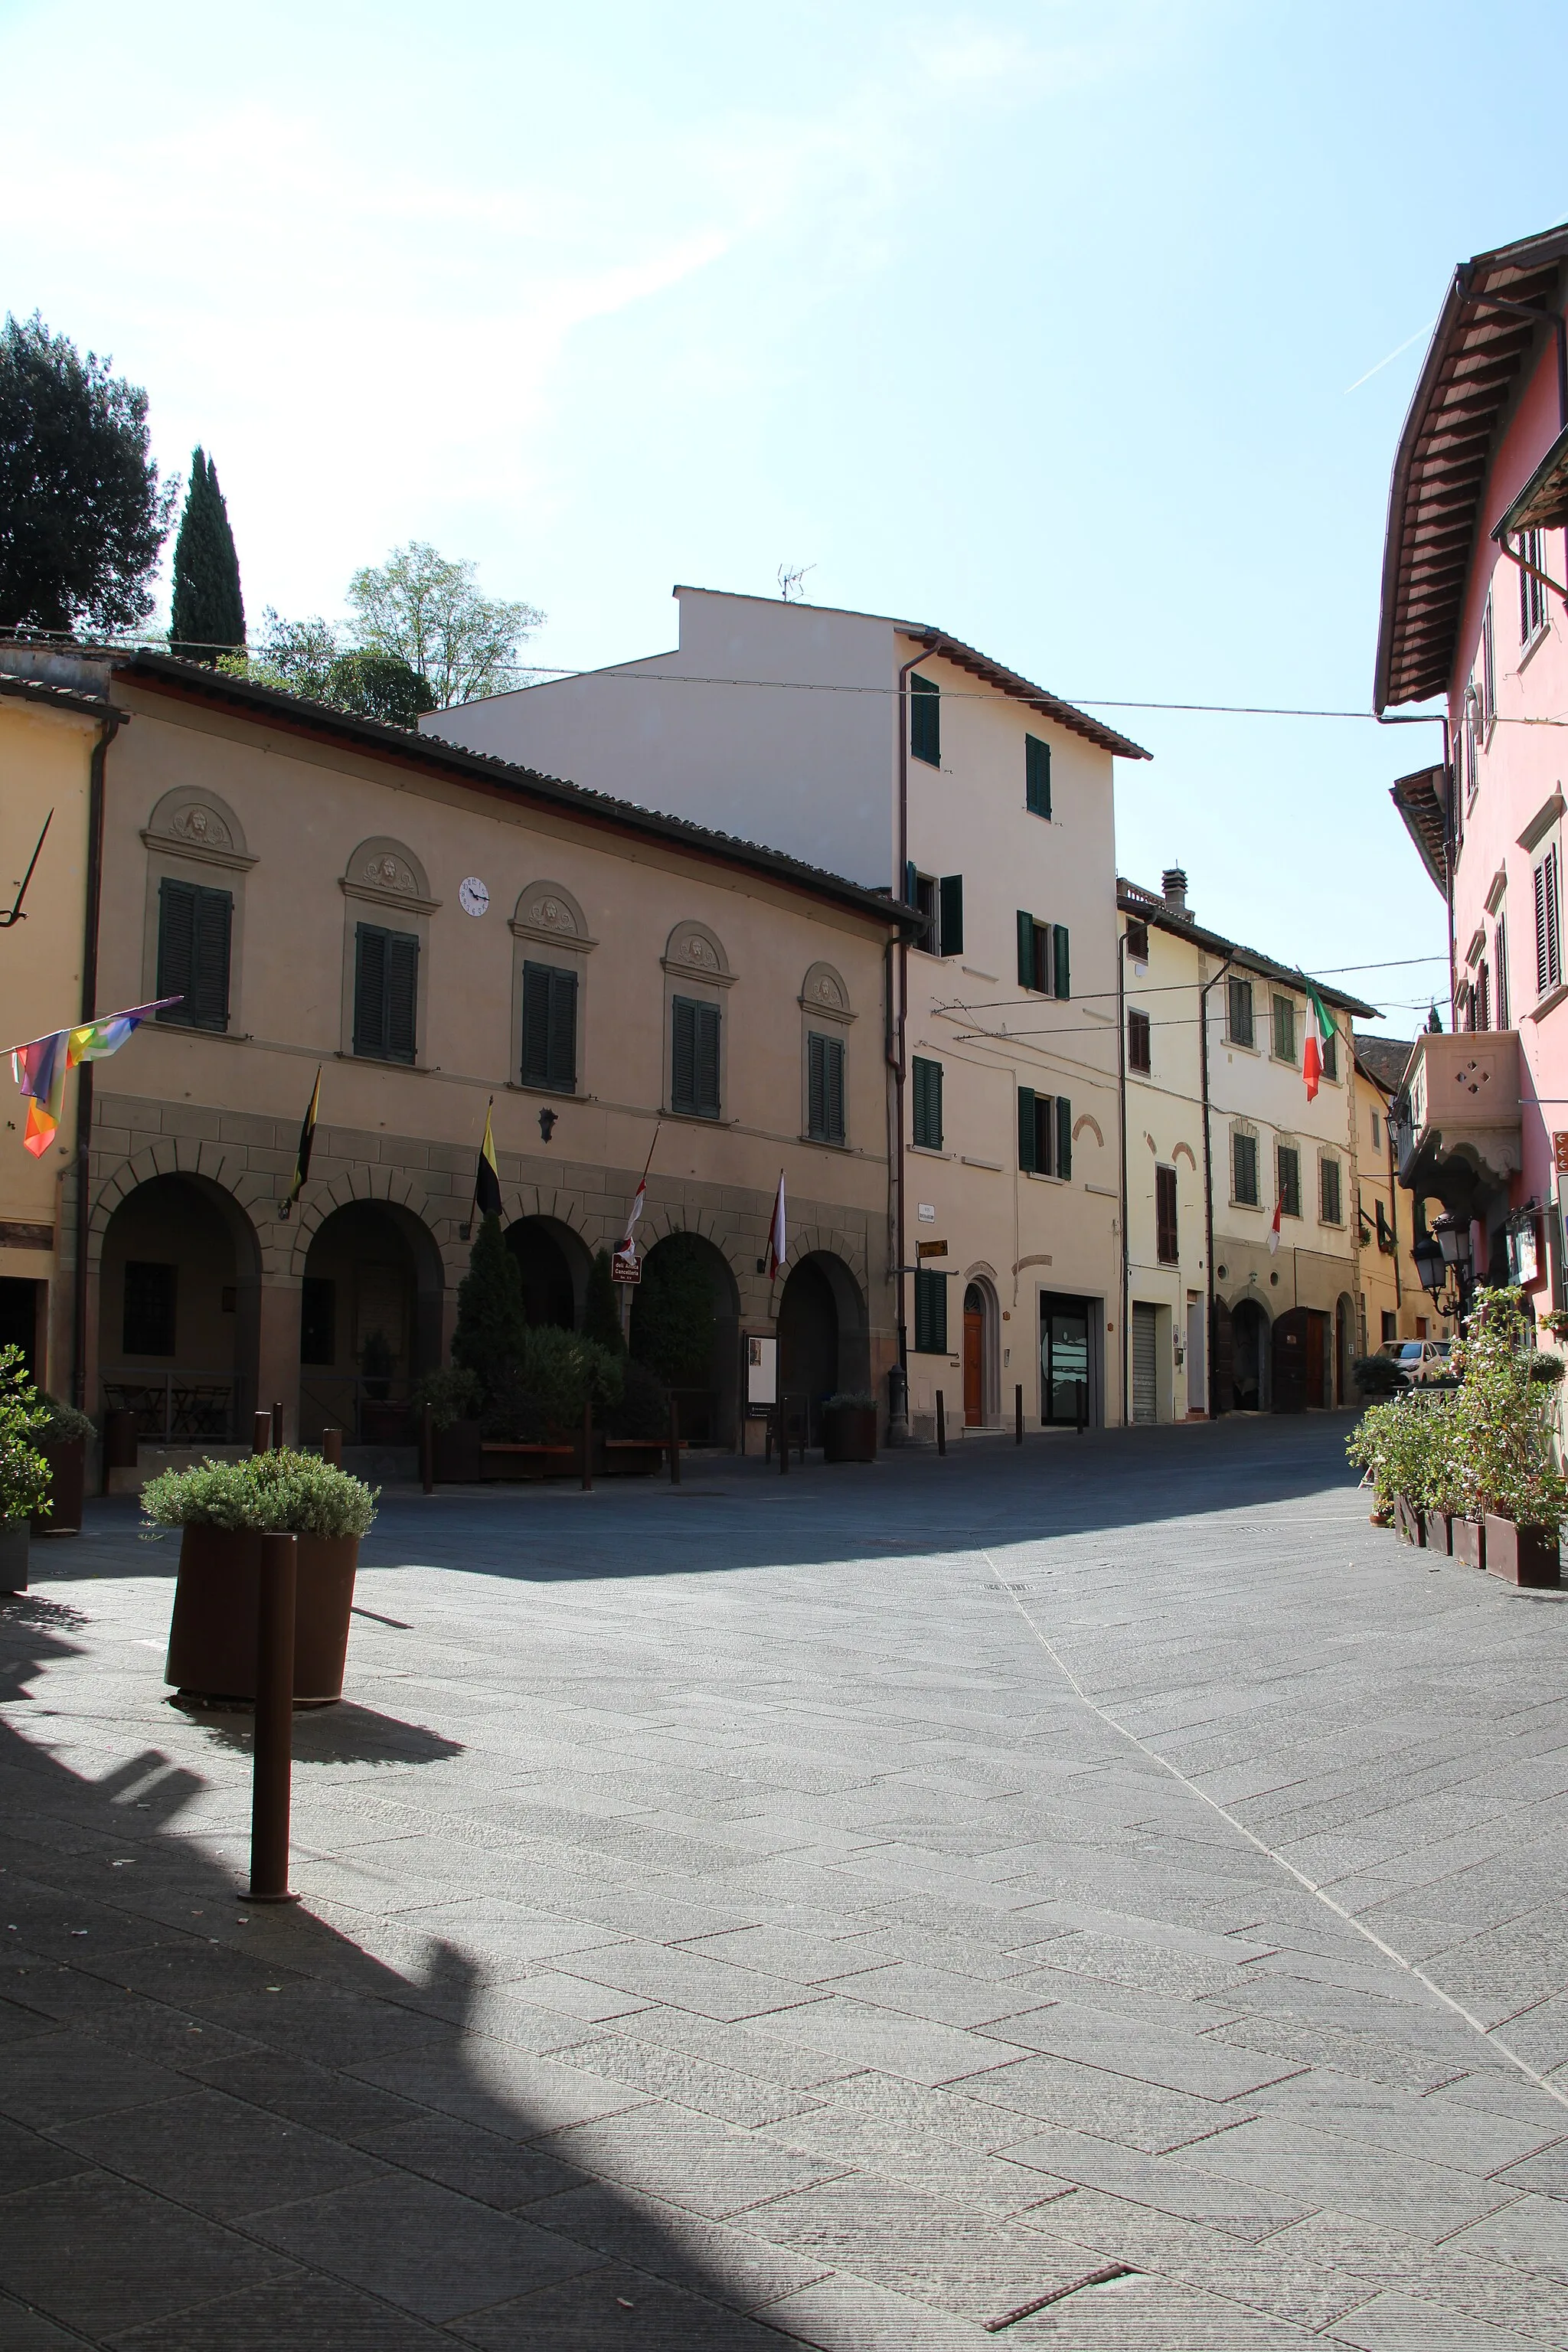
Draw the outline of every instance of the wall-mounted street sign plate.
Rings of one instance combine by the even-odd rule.
[[[634,1255],[625,1256],[617,1255],[612,1256],[611,1266],[613,1281],[635,1285],[641,1283],[641,1264]]]
[[[922,1260],[945,1256],[948,1251],[948,1244],[945,1239],[927,1241],[918,1241],[917,1245],[918,1257]]]

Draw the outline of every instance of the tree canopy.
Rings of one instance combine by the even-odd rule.
[[[426,681],[439,708],[509,688],[518,682],[518,646],[545,617],[529,604],[486,598],[476,586],[474,563],[447,560],[427,543],[414,541],[394,551],[384,565],[358,570],[349,584],[348,600],[363,646],[403,661]]]
[[[0,332],[0,626],[26,633],[111,635],[133,629],[149,616],[153,602],[148,584],[168,530],[178,482],[163,487],[150,452],[145,391],[110,374],[110,360],[80,355],[67,337],[51,335],[37,313],[27,321],[8,315]]]
[[[191,658],[216,666],[220,651],[237,649],[245,644],[246,627],[237,555],[214,461],[198,445],[193,453],[191,477],[174,555],[171,648]]]

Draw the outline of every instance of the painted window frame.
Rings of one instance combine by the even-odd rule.
[[[588,959],[600,942],[591,934],[583,907],[573,892],[555,880],[540,877],[520,892],[508,925],[512,940],[510,1087],[526,1092],[564,1094],[568,1089],[537,1087],[522,1076],[524,965],[543,963],[574,971],[577,980],[573,1097],[580,1099],[587,1094],[588,1001]]]

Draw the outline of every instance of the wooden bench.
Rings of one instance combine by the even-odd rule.
[[[578,1448],[573,1444],[482,1440],[480,1444],[481,1475],[485,1457],[521,1457],[538,1462],[540,1466],[531,1472],[521,1465],[523,1476],[531,1475],[540,1477],[551,1475],[544,1465],[547,1461],[560,1464],[563,1474],[568,1474],[578,1461]]]

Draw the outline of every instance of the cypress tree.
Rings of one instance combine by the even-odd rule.
[[[474,1372],[483,1386],[487,1403],[504,1393],[517,1383],[526,1345],[527,1325],[518,1259],[503,1240],[500,1219],[490,1216],[484,1218],[471,1249],[469,1267],[458,1288],[457,1321],[452,1342],[452,1360]]]
[[[243,646],[246,639],[245,617],[237,551],[214,462],[198,446],[193,454],[191,478],[174,551],[171,646],[185,657],[216,666],[220,648]]]
[[[583,1335],[619,1355],[625,1351],[619,1304],[612,1272],[610,1253],[602,1247],[595,1256],[586,1285],[583,1328]]]

